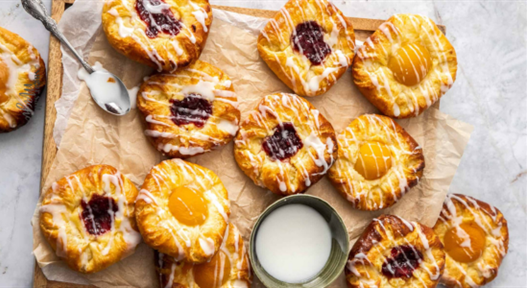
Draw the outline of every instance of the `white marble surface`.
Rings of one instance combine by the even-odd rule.
[[[509,253],[502,265],[498,278],[486,287],[527,287],[527,92],[527,3],[522,1],[363,1],[336,0],[332,1],[349,16],[385,19],[396,13],[416,13],[430,17],[438,23],[447,25],[447,36],[456,48],[459,63],[456,83],[441,101],[441,111],[476,126],[452,184],[450,192],[469,194],[492,204],[500,209],[508,220],[510,233]],[[41,167],[44,108],[45,98],[41,98],[33,119],[24,127],[12,133],[0,135],[0,287],[30,287],[32,283],[33,265],[30,219],[38,197]],[[33,20],[25,13],[17,0],[0,0],[0,25],[17,33],[34,44],[47,61],[49,35],[37,21]],[[286,0],[248,0],[232,1],[210,0],[214,4],[278,10]],[[44,0],[48,9],[52,0]]]

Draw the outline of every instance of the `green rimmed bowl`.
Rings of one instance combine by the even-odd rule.
[[[298,194],[285,197],[272,204],[260,215],[253,228],[250,239],[249,256],[252,267],[255,274],[266,287],[273,288],[312,288],[321,288],[329,286],[342,272],[347,261],[349,248],[349,240],[347,228],[340,216],[337,212],[330,204],[318,197],[304,194]],[[316,210],[325,219],[329,226],[332,236],[332,245],[330,255],[326,264],[316,276],[308,281],[301,283],[289,283],[276,279],[263,268],[258,259],[255,246],[256,236],[261,223],[269,214],[278,208],[290,204],[302,204],[310,207]]]

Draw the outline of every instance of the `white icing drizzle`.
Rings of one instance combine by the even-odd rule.
[[[167,42],[174,50],[175,54],[168,50],[168,45],[162,46],[166,52],[168,59],[164,59],[156,48],[151,42],[158,39],[150,39],[145,32],[145,24],[139,16],[133,4],[136,1],[120,0],[113,0],[107,1],[105,5],[111,5],[112,8],[108,9],[106,13],[113,16],[118,27],[118,33],[120,38],[131,38],[135,42],[145,51],[149,58],[157,67],[158,71],[162,71],[168,61],[172,66],[172,72],[177,70],[177,61],[174,61],[175,56],[182,56],[186,49],[179,42],[187,40],[194,44],[197,42],[194,32],[186,26],[184,22],[180,22],[182,27],[180,33],[174,36],[164,34],[163,37],[158,37],[164,39],[168,37]],[[177,4],[172,5],[162,1],[158,5],[154,5],[148,0],[137,0],[142,2],[143,6],[147,12],[151,13],[150,17],[151,24],[158,28],[158,31],[162,31],[162,27],[158,26],[152,15],[163,13],[164,10],[180,7],[171,7]],[[204,32],[208,32],[208,28],[206,22],[208,15],[203,7],[189,0],[190,13],[202,27]],[[119,13],[118,8],[126,9],[126,13]],[[126,17],[121,17],[121,15],[130,15]]]
[[[293,56],[287,57],[284,64],[278,56],[278,52],[273,54],[276,62],[280,64],[280,68],[284,74],[291,82],[296,92],[301,87],[307,96],[316,96],[321,88],[324,92],[328,90],[330,85],[325,85],[321,86],[324,81],[335,80],[343,67],[346,69],[351,65],[352,57],[349,57],[343,52],[347,45],[348,51],[355,51],[355,42],[347,31],[347,26],[346,21],[342,16],[340,11],[331,3],[319,0],[315,0],[314,3],[319,10],[315,12],[315,7],[311,7],[311,5],[304,1],[289,1],[295,5],[295,10],[301,12],[305,21],[312,20],[305,16],[304,9],[311,9],[313,14],[317,14],[321,17],[320,22],[330,21],[331,25],[324,25],[330,31],[325,31],[324,40],[330,47],[332,51],[320,65],[312,65],[303,52],[297,53],[293,51]],[[271,44],[271,39],[268,33],[272,33],[272,35],[278,37],[280,42],[286,43],[290,43],[291,39],[284,39],[281,35],[283,32],[277,20],[273,18],[269,20],[266,28],[261,31],[261,35]],[[280,21],[288,25],[287,31],[295,31],[296,26],[287,8],[283,7],[279,12],[284,21]],[[308,71],[301,71],[299,67],[309,67]],[[346,41],[342,41],[342,32],[345,35]],[[296,79],[300,79],[300,83],[296,83]],[[325,14],[331,15],[335,14],[334,18]],[[291,44],[288,49],[293,49]],[[322,72],[317,71],[322,67]],[[302,6],[307,4],[307,8]],[[329,5],[333,11],[330,11]],[[267,33],[265,29],[269,30]]]
[[[203,128],[187,129],[185,124],[180,126],[176,125],[172,120],[172,113],[170,110],[171,105],[168,100],[161,101],[154,98],[162,93],[160,90],[142,91],[141,96],[144,100],[158,104],[163,106],[163,114],[151,114],[146,116],[146,121],[149,125],[145,133],[148,137],[158,138],[175,139],[172,141],[166,141],[158,144],[157,149],[165,153],[176,152],[182,155],[191,156],[207,152],[209,151],[198,145],[199,141],[211,142],[211,147],[220,147],[228,141],[237,133],[239,126],[238,119],[233,120],[224,118],[220,116],[208,114],[208,118]],[[185,78],[190,80],[195,84],[184,86],[173,83],[166,83],[156,82],[155,78],[146,79],[146,83],[150,85],[160,86],[167,85],[176,88],[176,92],[172,92],[168,95],[170,99],[183,99],[192,93],[192,97],[201,97],[211,102],[213,106],[226,104],[237,108],[238,105],[236,93],[228,89],[233,86],[230,80],[220,80],[217,76],[213,76],[202,71],[190,68],[186,68],[173,74],[165,75],[176,78]],[[223,133],[225,137],[214,138],[208,135],[210,130],[210,134],[218,132]]]
[[[16,56],[17,55],[1,42],[0,45],[0,65],[6,66],[8,75],[7,80],[4,84],[6,90],[5,95],[9,99],[17,102],[16,107],[29,114],[28,117],[32,116],[34,112],[32,108],[28,106],[29,98],[26,94],[31,94],[27,88],[28,87],[37,88],[40,83],[35,83],[36,77],[36,72],[40,67],[40,59],[34,52],[34,47],[28,44],[27,49],[30,59],[29,61],[24,61]],[[0,103],[0,117],[4,119],[12,129],[18,126],[15,118],[8,109],[4,108],[3,103]],[[31,82],[26,88],[25,91],[16,91],[17,84],[25,74]],[[35,97],[39,95],[31,95]]]
[[[319,172],[309,172],[301,161],[295,161],[300,167],[292,168],[290,163],[271,159],[263,149],[251,147],[246,131],[241,129],[235,142],[235,147],[241,151],[246,157],[250,159],[251,164],[254,168],[253,175],[249,175],[257,185],[264,187],[263,182],[260,178],[260,173],[265,165],[276,166],[279,170],[281,178],[276,178],[279,190],[283,193],[290,191],[296,191],[297,188],[291,180],[290,170],[293,169],[304,178],[304,184],[308,187],[312,185],[311,177],[325,174],[334,161],[333,155],[336,143],[335,144],[330,136],[325,138],[321,135],[319,117],[321,116],[319,111],[313,107],[310,107],[307,101],[294,94],[280,93],[276,93],[265,97],[251,113],[246,121],[254,120],[267,136],[274,135],[276,127],[285,123],[302,123],[302,127],[306,131],[299,131],[298,127],[294,128],[303,144],[303,149],[307,149],[309,156],[315,165],[322,168]],[[268,122],[265,118],[269,114],[279,123],[275,126],[270,126]],[[279,110],[291,110],[285,113],[275,113]],[[285,153],[280,147],[278,153],[283,155]]]
[[[448,194],[444,203],[445,206],[440,215],[439,220],[449,229],[456,229],[457,237],[464,240],[460,246],[470,249],[470,236],[459,226],[465,222],[464,212],[467,211],[473,216],[473,220],[486,235],[486,242],[491,244],[486,244],[482,255],[470,265],[476,265],[479,271],[474,268],[470,268],[467,263],[459,263],[453,259],[446,263],[453,264],[464,276],[465,284],[475,288],[480,286],[475,281],[471,275],[478,274],[485,278],[491,277],[493,268],[486,260],[487,258],[504,257],[507,253],[508,247],[506,246],[505,237],[502,236],[503,222],[498,221],[498,213],[495,207],[489,204],[490,212],[480,206],[477,200],[469,196],[462,197],[455,194]],[[448,271],[455,267],[448,267],[444,270],[447,275]],[[484,255],[489,253],[497,255],[484,257]]]
[[[64,204],[65,201],[59,196],[54,194],[50,196],[51,201],[40,207],[40,214],[47,213],[51,214],[54,226],[58,228],[58,236],[56,245],[56,255],[62,258],[66,257],[65,253],[69,237],[73,242],[78,242],[82,239],[73,239],[73,237],[82,237],[83,244],[79,249],[82,264],[83,268],[87,268],[89,256],[88,249],[96,249],[100,251],[102,255],[107,255],[113,247],[114,243],[122,238],[127,245],[126,250],[121,256],[123,258],[131,254],[142,239],[140,233],[132,228],[130,220],[132,216],[129,206],[134,204],[127,201],[121,174],[118,171],[113,174],[105,173],[100,176],[103,185],[102,190],[95,193],[109,197],[116,201],[117,207],[116,213],[112,209],[112,205],[110,205],[108,213],[112,218],[110,230],[101,235],[95,236],[89,234],[84,225],[82,225],[84,233],[78,234],[68,232],[67,228],[74,224],[70,224],[74,217]],[[72,194],[79,190],[82,192],[83,200],[87,202],[90,200],[87,196],[80,179],[74,174],[65,177],[68,187]],[[52,185],[52,193],[58,193],[60,186],[56,181]],[[92,216],[92,226],[96,227],[93,218],[93,213],[90,206],[87,206],[89,212]],[[108,239],[101,242],[98,239]]]
[[[348,201],[355,206],[361,201],[365,201],[373,206],[377,209],[385,208],[384,203],[385,198],[384,193],[390,193],[395,202],[411,189],[407,179],[403,158],[404,158],[419,152],[422,148],[418,146],[414,150],[409,150],[405,140],[397,131],[394,120],[391,120],[391,125],[382,120],[382,116],[374,114],[366,114],[355,119],[342,133],[337,136],[337,141],[344,151],[347,161],[341,160],[337,160],[332,170],[337,172],[341,179],[346,178],[348,186],[343,186]],[[349,169],[349,166],[354,167],[356,161],[364,161],[358,156],[361,145],[370,144],[370,141],[376,142],[375,135],[380,133],[385,134],[388,143],[384,143],[392,152],[390,157],[383,157],[382,161],[385,163],[385,167],[389,167],[387,161],[391,161],[391,168],[384,175],[377,179],[373,180],[366,180],[354,169]],[[378,204],[375,201],[369,199],[378,199],[382,202]],[[386,178],[388,185],[381,185]],[[353,127],[359,131],[357,136]],[[377,166],[377,173],[380,175],[379,167]],[[378,192],[383,195],[377,197]],[[357,121],[358,125],[352,123]],[[400,197],[397,196],[400,190]],[[348,152],[356,153],[352,155]],[[367,166],[363,162],[363,167]]]
[[[368,75],[378,94],[383,95],[387,95],[393,102],[392,111],[394,116],[397,117],[401,115],[401,105],[408,106],[411,112],[416,116],[421,112],[420,107],[419,100],[423,97],[426,103],[425,109],[429,107],[437,101],[454,83],[448,63],[448,57],[440,37],[444,37],[441,33],[430,19],[426,17],[418,15],[402,14],[404,15],[395,15],[379,27],[379,31],[386,37],[390,43],[388,52],[382,44],[377,48],[383,51],[376,51],[370,36],[361,47],[357,50],[357,57],[363,61],[363,67],[362,72]],[[437,62],[433,59],[427,76],[423,79],[419,76],[427,69],[422,66],[416,68],[412,62],[414,72],[419,79],[418,84],[411,86],[407,86],[398,82],[394,77],[390,69],[381,65],[375,65],[374,61],[379,58],[385,58],[389,59],[401,46],[403,42],[408,40],[404,35],[407,31],[402,31],[393,21],[404,23],[404,18],[409,18],[415,32],[419,34],[419,43],[424,44],[431,43],[423,46],[429,49],[431,57],[437,57]],[[431,78],[431,74],[439,79],[440,84],[439,91],[428,78]],[[394,90],[398,93],[393,93],[391,85],[396,86]],[[419,58],[421,53],[415,53]]]
[[[224,207],[230,207],[229,200],[218,197],[212,189],[215,185],[214,180],[208,176],[206,171],[194,165],[190,165],[186,162],[180,159],[171,159],[164,161],[153,167],[150,173],[156,183],[157,191],[167,191],[169,197],[172,192],[175,185],[173,173],[181,174],[182,180],[180,184],[188,187],[196,191],[202,191],[204,197],[215,209],[213,210],[221,215],[223,220],[228,223],[229,213]],[[146,204],[155,209],[156,213],[161,220],[158,225],[172,236],[172,240],[178,249],[178,256],[174,258],[178,261],[184,260],[189,251],[193,245],[199,245],[205,254],[209,256],[213,255],[215,251],[214,241],[209,237],[204,237],[200,227],[207,226],[207,221],[201,225],[193,226],[189,226],[179,223],[169,210],[166,200],[160,199],[149,191],[144,188],[140,190],[136,201],[143,200]],[[174,165],[178,168],[168,166],[168,165]],[[209,218],[213,217],[209,211]]]

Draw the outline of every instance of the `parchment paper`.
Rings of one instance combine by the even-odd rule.
[[[55,136],[62,136],[62,141],[43,191],[60,178],[86,166],[97,164],[107,164],[115,166],[139,187],[152,166],[164,160],[143,135],[144,129],[140,113],[135,109],[122,118],[112,116],[101,110],[91,99],[85,84],[80,84],[80,93],[74,105],[68,103],[76,100],[73,71],[79,68],[68,61],[65,68],[64,84],[72,96],[57,107],[63,113],[55,128],[66,127],[64,134],[57,129]],[[423,177],[419,185],[413,188],[393,207],[378,212],[365,212],[354,209],[338,193],[325,177],[306,192],[321,197],[335,207],[347,225],[350,237],[354,241],[372,218],[384,213],[396,214],[406,219],[432,226],[437,219],[441,206],[473,128],[444,114],[435,107],[431,107],[420,117],[398,121],[416,140],[423,148],[426,164]],[[237,93],[243,120],[261,97],[274,92],[291,92],[267,67],[258,54],[256,47],[257,31],[266,20],[216,11],[208,42],[200,59],[208,62],[222,69],[232,80]],[[101,287],[157,287],[157,275],[155,275],[152,250],[142,243],[133,255],[98,273],[87,275],[74,272],[59,260],[41,233],[38,223],[38,205],[32,220],[34,237],[34,255],[47,278],[51,280],[83,284],[91,284]],[[232,212],[230,220],[241,230],[247,245],[253,223],[264,208],[279,198],[270,192],[257,186],[238,168],[233,156],[233,145],[231,144],[201,156],[188,159],[212,170],[220,177],[229,192]],[[121,77],[129,88],[140,84],[143,77],[152,73],[151,69],[127,59],[112,49],[101,29],[95,26],[100,24],[100,20],[78,21],[87,18],[87,14],[100,18],[100,10],[93,12],[94,2],[89,1],[92,11],[87,11],[86,0],[79,0],[67,13],[70,21],[63,25],[63,30],[74,31],[85,39],[90,39],[89,56],[89,63],[100,62],[105,68]],[[379,112],[355,89],[348,71],[331,90],[324,95],[308,99],[333,125],[337,132],[342,131],[355,117],[368,112]],[[342,275],[331,287],[346,287]],[[258,280],[254,279],[253,287],[263,287]],[[74,17],[79,13],[86,13],[83,17]],[[67,105],[73,106],[69,111]]]

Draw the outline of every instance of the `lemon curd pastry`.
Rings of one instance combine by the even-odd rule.
[[[179,67],[185,66],[199,58],[205,44],[212,21],[212,10],[207,0],[106,0],[102,14],[102,23],[104,31],[109,42],[116,50],[131,59],[150,66],[160,71],[174,71]]]
[[[198,60],[188,67],[171,74],[158,74],[151,77],[142,84],[138,94],[138,107],[145,117],[147,127],[146,134],[156,148],[167,156],[183,158],[203,153],[226,144],[232,140],[238,129],[240,113],[237,107],[237,98],[231,80],[218,68]]]
[[[297,94],[303,96],[317,96],[329,90],[346,71],[353,61],[355,45],[355,37],[353,28],[350,22],[334,4],[324,0],[290,0],[267,24],[258,37],[258,49],[262,58],[273,72],[290,88]]]
[[[334,164],[329,170],[328,176],[332,184],[340,193],[345,198],[355,207],[362,210],[377,210],[389,207],[397,202],[409,189],[417,184],[423,173],[425,163],[422,149],[418,144],[405,130],[389,117],[373,114],[365,114],[352,121],[348,127],[337,136],[338,146],[338,157]]]
[[[160,287],[197,288],[249,288],[252,280],[252,276],[247,251],[240,233],[234,224],[230,223],[223,238],[223,241],[219,250],[210,261],[202,264],[193,264],[177,261],[172,257],[156,252],[156,269],[159,275]]]
[[[134,201],[139,193],[133,183],[113,167],[106,165],[95,165],[80,170],[57,181],[44,193],[39,211],[40,215],[40,227],[45,237],[59,258],[63,259],[73,270],[84,273],[93,273],[104,269],[134,252],[136,247],[142,239],[137,229],[134,214]]]
[[[410,222],[393,215],[382,215],[378,218],[374,219],[355,243],[350,252],[348,262],[345,268],[346,281],[349,288],[400,287],[420,287],[424,288],[435,287],[438,283],[445,264],[445,255],[441,242],[432,229],[416,222]]]
[[[36,103],[45,85],[46,78],[45,71],[45,65],[39,53],[33,46],[18,35],[5,29],[0,27],[0,133],[12,131],[26,124],[34,113]]]
[[[235,160],[246,175],[252,179],[257,186],[265,187],[278,195],[288,195],[303,192],[318,181],[326,173],[333,163],[336,153],[336,141],[334,129],[324,116],[306,100],[294,94],[277,93],[264,97],[256,107],[242,123],[235,140],[234,152]]]
[[[455,81],[457,68],[457,60],[454,48],[431,19],[423,16],[406,14],[399,14],[393,16],[380,26],[378,30],[374,32],[357,52],[352,68],[354,81],[356,85],[365,97],[385,115],[398,118],[404,118],[416,116],[439,100],[442,95],[448,91]]]
[[[507,223],[502,213],[493,206],[468,196],[457,194],[449,194],[445,201],[439,218],[434,227],[435,232],[443,243],[446,253],[446,266],[441,281],[446,287],[467,288],[480,287],[490,282],[497,276],[499,267],[508,250],[509,237]]]
[[[178,159],[170,159],[162,162],[152,168],[145,180],[136,202],[136,217],[138,226],[145,243],[162,253],[173,257],[178,261],[184,261],[190,263],[202,263],[210,260],[219,249],[227,226],[230,213],[230,208],[227,191],[217,176],[211,171],[201,166]]]

